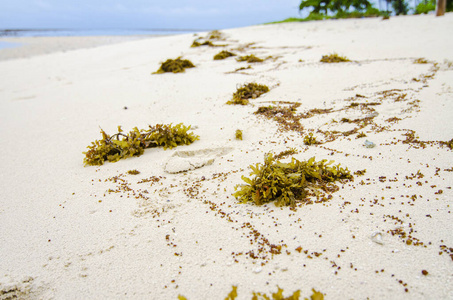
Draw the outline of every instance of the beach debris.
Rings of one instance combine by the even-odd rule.
[[[263,94],[269,92],[269,88],[268,86],[255,83],[247,83],[237,88],[236,92],[232,94],[234,95],[233,96],[232,100],[228,101],[227,104],[233,104],[246,105],[249,103],[249,99],[254,99],[259,97]]]
[[[237,140],[241,140],[243,139],[243,135],[241,134],[243,134],[242,130],[238,129],[237,129],[235,133],[235,137]]]
[[[419,58],[415,59],[413,63],[416,64],[428,64],[429,62],[427,59],[423,58]]]
[[[312,135],[314,134],[310,132],[309,134],[304,137],[304,144],[307,145],[315,145],[320,143],[315,139],[317,138]]]
[[[197,47],[204,46],[215,47],[226,46],[224,45],[216,45],[211,42],[214,40],[224,40],[224,36],[223,36],[222,32],[218,31],[219,30],[216,30],[209,32],[206,37],[199,37],[193,41],[191,47]]]
[[[258,110],[253,114],[259,114],[264,116],[269,119],[277,122],[283,130],[291,130],[299,132],[303,131],[303,126],[301,125],[300,120],[303,116],[299,114],[296,115],[297,109],[300,105],[300,103],[293,103],[289,107],[279,106],[263,106],[258,108]]]
[[[373,148],[377,145],[376,144],[368,140],[366,140],[363,145],[367,148]]]
[[[421,273],[425,276],[427,276],[429,274],[427,270],[422,270]]]
[[[168,59],[164,62],[162,63],[160,68],[155,72],[152,74],[160,74],[168,72],[176,73],[185,72],[186,67],[187,68],[193,68],[196,66],[189,60],[184,60],[180,58],[182,57],[179,57],[175,59]]]
[[[449,140],[451,141],[443,141],[439,142],[442,144],[440,145],[444,145],[448,147],[448,148],[453,150],[453,139]]]
[[[336,53],[334,53],[327,55],[323,55],[320,61],[320,62],[327,63],[336,63],[345,62],[349,62],[351,61],[347,58],[343,56],[341,56]]]
[[[118,126],[118,133],[111,136],[101,129],[102,139],[91,143],[91,145],[87,147],[89,150],[85,152],[84,165],[103,165],[105,161],[114,162],[133,156],[139,156],[143,154],[145,149],[155,147],[172,148],[181,145],[189,145],[200,138],[189,131],[191,126],[186,126],[181,123],[174,126],[165,124],[158,124],[154,126],[149,125],[149,128],[145,130],[140,130],[136,127],[127,134],[124,134],[121,126]]]
[[[288,163],[284,163],[276,160],[272,153],[266,154],[264,164],[250,165],[252,178],[241,177],[246,184],[242,184],[235,187],[236,191],[233,195],[242,203],[252,202],[258,206],[275,200],[275,206],[295,206],[297,202],[304,203],[313,202],[307,197],[315,196],[322,201],[326,201],[330,198],[320,197],[326,195],[319,191],[321,190],[326,193],[331,192],[335,192],[340,188],[332,183],[341,180],[349,180],[353,178],[349,170],[338,165],[330,166],[334,161],[327,162],[327,160],[315,161],[315,156],[306,161],[300,161],[294,158]]]
[[[169,158],[164,167],[164,171],[168,173],[173,174],[190,171],[196,169],[212,164],[216,158],[227,154],[228,153],[233,150],[233,148],[227,147],[223,147],[219,148],[210,148],[188,151],[177,151]]]
[[[225,50],[224,50],[220,52],[213,57],[214,60],[222,60],[232,56],[236,56],[237,55],[233,53]]]
[[[383,238],[382,239],[382,234],[379,232],[374,232],[371,236],[371,240],[375,243],[382,245],[384,245]]]
[[[287,297],[283,295],[284,290],[277,286],[278,290],[276,293],[272,293],[270,298],[265,293],[257,292],[252,292],[253,294],[252,299],[257,300],[299,300],[301,296],[301,291],[297,290]],[[310,296],[310,300],[324,300],[324,294],[312,288],[312,295]],[[226,300],[235,300],[238,296],[237,290],[237,286],[232,286],[232,289],[225,299]],[[178,295],[178,300],[188,300],[187,298],[181,295]],[[303,299],[308,300],[308,297]]]
[[[258,57],[253,54],[249,55],[243,56],[241,56],[236,59],[239,62],[243,62],[245,61],[249,63],[259,63],[264,61],[264,60]]]
[[[194,40],[191,46],[191,47],[195,47],[206,46],[214,47],[214,44],[210,41],[202,41],[202,39],[200,38],[195,40]]]

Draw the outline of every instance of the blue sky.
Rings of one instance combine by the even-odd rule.
[[[246,26],[284,19],[290,17],[298,16],[298,7],[301,0],[222,0],[218,1],[206,0],[0,0],[0,28],[43,28],[108,29],[143,29],[154,28],[199,29],[220,29]]]

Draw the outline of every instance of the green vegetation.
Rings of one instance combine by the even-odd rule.
[[[275,200],[276,206],[295,206],[297,201],[304,201],[308,196],[320,194],[317,190],[328,191],[334,192],[338,187],[329,184],[342,179],[352,179],[349,170],[343,168],[338,165],[334,166],[330,166],[334,161],[322,160],[316,163],[314,156],[307,161],[300,161],[294,158],[288,163],[278,162],[270,152],[265,158],[264,164],[250,165],[252,178],[242,177],[246,184],[238,185],[234,188],[237,190],[233,195],[242,203],[252,202],[257,205],[261,205]]]
[[[227,104],[233,104],[246,105],[249,103],[249,99],[253,99],[257,98],[263,94],[269,92],[269,88],[265,85],[263,85],[255,83],[249,83],[243,85],[237,89],[237,90],[233,95],[233,99],[227,102]]]
[[[436,6],[436,4],[435,0],[431,0],[427,1],[426,0],[421,2],[415,7],[415,11],[414,14],[426,14],[431,11],[434,11]]]
[[[253,296],[252,296],[251,300],[299,300],[301,292],[300,290],[295,291],[291,296],[285,297],[283,295],[284,290],[277,286],[278,290],[276,293],[272,293],[272,297],[267,296],[265,293],[259,293],[253,292]],[[324,300],[324,295],[320,292],[319,292],[312,288],[312,295],[310,296],[310,300]],[[235,300],[238,295],[237,290],[237,286],[232,286],[232,290],[227,296],[224,300]],[[187,300],[187,298],[183,296],[179,295],[177,300]],[[308,298],[304,298],[305,300],[309,300]]]
[[[222,51],[215,55],[213,59],[216,60],[222,60],[232,56],[236,56],[237,55],[233,53],[225,50]]]
[[[87,147],[89,150],[83,153],[85,156],[84,161],[85,165],[103,165],[105,161],[114,162],[133,156],[139,156],[143,154],[145,149],[155,147],[172,148],[181,145],[188,145],[199,139],[199,137],[190,132],[190,126],[186,126],[181,123],[174,126],[162,124],[158,124],[154,126],[150,125],[148,130],[140,130],[136,127],[127,134],[124,134],[120,126],[118,126],[118,133],[111,136],[101,129],[102,139],[97,140]]]
[[[320,62],[329,63],[336,63],[345,62],[349,62],[351,61],[347,58],[339,55],[335,53],[328,55],[323,55],[320,61]]]
[[[428,60],[424,58],[419,58],[414,60],[414,64],[427,64],[428,62]]]
[[[127,171],[127,174],[132,175],[136,175],[140,174],[140,171],[139,171],[135,169],[133,170],[131,170]]]
[[[162,63],[160,69],[153,73],[154,74],[159,74],[167,72],[177,73],[184,72],[186,68],[191,68],[195,67],[191,61],[187,60],[183,60],[179,57],[175,59],[168,59],[163,63]]]
[[[211,42],[217,40],[222,40],[223,38],[223,34],[219,31],[215,30],[210,32],[209,32],[206,37],[200,37],[194,40],[191,46],[191,47],[195,47],[206,46],[214,47],[223,46],[221,45],[216,45]]]
[[[309,134],[304,137],[304,144],[307,145],[312,145],[319,144],[319,142],[317,142],[316,137],[313,136],[313,133],[310,132]]]
[[[210,41],[204,41],[204,42],[199,40],[199,39],[195,40],[194,40],[191,46],[191,47],[195,47],[206,46],[214,47],[214,44]]]
[[[237,58],[237,61],[240,62],[247,61],[245,62],[252,63],[259,63],[264,61],[264,60],[260,58],[255,56],[256,55],[250,54],[252,55],[241,56]]]
[[[243,140],[243,134],[242,130],[238,129],[237,129],[235,133],[235,136],[237,140]]]

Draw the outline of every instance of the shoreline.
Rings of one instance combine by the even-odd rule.
[[[114,35],[110,36],[76,36],[24,37],[0,37],[0,42],[8,43],[13,45],[7,45],[4,48],[0,47],[0,61],[24,58],[29,58],[35,56],[81,49],[86,49],[138,40],[145,39],[163,37],[163,35],[141,35],[121,36]]]

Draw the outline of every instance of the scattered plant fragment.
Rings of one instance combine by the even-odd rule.
[[[250,165],[252,178],[242,177],[246,184],[238,185],[234,188],[237,190],[233,195],[243,203],[252,202],[257,205],[261,205],[275,200],[277,206],[295,206],[297,200],[304,201],[308,196],[320,194],[317,190],[321,190],[325,192],[332,192],[338,190],[338,187],[330,183],[340,180],[353,178],[348,169],[341,168],[339,164],[335,166],[330,166],[334,161],[323,160],[316,162],[314,156],[307,161],[300,161],[294,158],[288,163],[277,162],[271,152],[265,156],[264,164]]]
[[[252,55],[241,56],[237,58],[237,61],[240,62],[247,61],[245,62],[252,63],[259,63],[264,61],[264,60],[260,58],[255,56],[256,55],[250,54]]]
[[[225,46],[223,45],[216,45],[212,43],[212,41],[217,40],[223,40],[223,34],[219,31],[215,30],[210,32],[209,32],[206,37],[200,37],[194,40],[191,46],[191,47],[195,47],[206,46],[212,47]]]
[[[277,286],[278,290],[276,293],[272,293],[272,298],[268,296],[264,293],[257,292],[253,292],[253,296],[252,296],[251,300],[299,300],[301,292],[300,290],[295,291],[291,296],[285,297],[283,295],[284,290]],[[310,296],[310,300],[324,300],[324,294],[313,289],[312,290],[312,295]],[[224,300],[235,300],[238,295],[237,290],[237,286],[232,286],[232,290],[227,296]],[[186,297],[179,295],[177,300],[188,300]],[[303,299],[308,300],[308,297]]]
[[[225,50],[224,50],[220,52],[213,57],[214,60],[222,60],[232,56],[236,56],[237,55],[233,53]]]
[[[303,131],[303,127],[300,123],[301,115],[296,115],[297,108],[300,106],[300,103],[295,103],[288,107],[276,106],[267,106],[259,107],[255,114],[259,114],[264,116],[269,119],[274,120],[285,130],[291,130],[299,132]]]
[[[347,58],[342,56],[340,56],[336,53],[332,53],[334,54],[327,55],[323,55],[320,61],[320,62],[327,63],[336,63],[345,62],[349,62],[351,61]]]
[[[211,41],[207,40],[209,41],[200,41],[200,39],[195,39],[197,40],[194,40],[192,45],[191,46],[191,47],[195,47],[206,46],[214,47],[214,45]]]
[[[304,137],[304,144],[307,145],[312,145],[319,144],[319,142],[315,139],[317,138],[312,135],[314,134],[310,132],[309,134]]]
[[[177,73],[184,72],[186,68],[192,68],[196,66],[189,60],[183,60],[179,57],[175,59],[168,59],[163,63],[162,63],[160,69],[153,73],[154,74],[160,74],[168,72]]]
[[[449,141],[441,142],[442,145],[446,145],[448,148],[453,150],[453,139],[452,139]]]
[[[233,99],[227,102],[227,104],[235,104],[246,105],[249,103],[249,99],[253,99],[257,98],[263,94],[269,92],[269,90],[268,86],[255,83],[249,83],[241,86],[242,87],[237,88],[237,90],[233,95]]]
[[[418,58],[414,60],[414,64],[425,64],[429,63],[427,59],[423,58]]]
[[[111,136],[101,129],[102,139],[97,140],[87,147],[89,150],[84,152],[85,156],[84,161],[85,165],[103,165],[104,161],[115,162],[133,156],[139,156],[144,153],[144,149],[154,147],[164,147],[164,149],[171,148],[181,145],[189,145],[200,138],[191,132],[189,134],[190,126],[186,126],[181,123],[174,126],[162,124],[158,124],[154,126],[150,125],[148,130],[140,130],[136,127],[127,134],[122,133],[121,126],[118,126],[118,133]]]
[[[135,169],[134,170],[130,170],[126,172],[131,175],[136,175],[140,174],[140,171],[139,171]]]
[[[243,138],[242,133],[243,135],[242,130],[238,129],[237,128],[235,135],[236,139],[238,140],[242,140]]]

